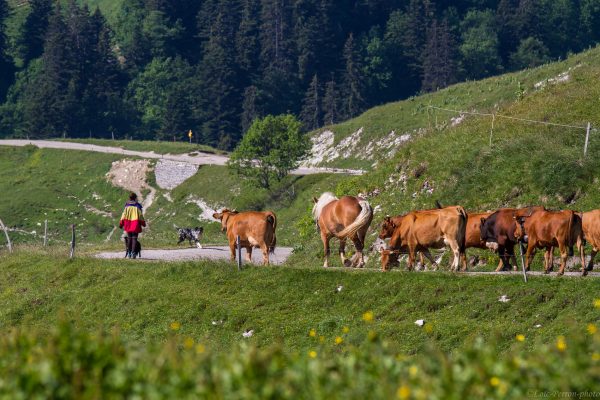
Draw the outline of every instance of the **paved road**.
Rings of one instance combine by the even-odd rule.
[[[156,249],[148,250],[142,250],[142,260],[161,261],[186,261],[203,259],[218,260],[229,260],[230,256],[230,251],[228,247],[224,246],[206,246],[202,249],[192,248],[165,250]],[[278,265],[283,264],[292,252],[292,248],[286,247],[277,247],[275,254],[270,256],[270,263]],[[104,252],[96,255],[97,258],[110,259],[120,259],[124,257],[124,250],[117,252]],[[252,259],[255,264],[262,264],[262,254],[260,249],[253,249]],[[242,255],[244,258],[245,263],[246,251],[242,249]]]
[[[148,152],[127,150],[119,147],[101,146],[90,144],[42,140],[33,140],[7,139],[5,140],[0,140],[0,145],[11,146],[23,146],[32,144],[40,148],[65,149],[71,150],[88,151],[139,157],[143,158],[158,159],[163,159],[189,163],[196,165],[225,165],[229,158],[226,156],[200,152],[194,156],[186,154],[158,154],[152,151]],[[364,171],[358,170],[314,167],[302,167],[290,172],[294,175],[308,175],[320,173],[330,173],[354,175],[362,175]]]

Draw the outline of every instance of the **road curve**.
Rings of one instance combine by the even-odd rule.
[[[0,141],[0,145],[9,146],[20,146],[33,145],[42,148],[60,149],[84,151],[88,151],[138,157],[142,158],[171,160],[181,162],[197,165],[225,165],[229,158],[226,156],[200,152],[193,156],[186,154],[160,154],[153,152],[127,150],[120,147],[103,146],[81,143],[44,140],[5,139]],[[361,175],[365,172],[361,170],[331,168],[313,167],[302,167],[290,172],[294,175],[308,175],[322,173],[328,173],[354,175]]]

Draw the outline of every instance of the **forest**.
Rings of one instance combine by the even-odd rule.
[[[443,88],[457,82],[476,79],[540,65],[597,44],[600,34],[600,0],[338,0],[124,0],[110,22],[97,8],[75,1],[30,0],[25,3],[28,13],[16,29],[7,30],[7,23],[16,6],[10,1],[0,0],[0,137],[55,138],[123,138],[165,140],[187,140],[187,132],[191,129],[197,142],[228,150],[234,148],[256,117],[291,113],[301,119],[305,132],[353,117],[370,107]]]

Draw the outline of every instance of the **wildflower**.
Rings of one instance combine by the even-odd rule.
[[[419,319],[414,322],[416,326],[423,327],[425,325],[425,321],[423,319]]]
[[[181,327],[181,324],[178,322],[175,321],[170,324],[170,329],[174,331],[178,331]]]
[[[310,358],[316,358],[317,356],[317,352],[313,350],[310,350],[308,354]]]
[[[566,350],[567,346],[564,336],[559,336],[557,339],[556,346],[558,350],[562,352]]]
[[[345,326],[342,328],[342,332],[344,333],[348,333],[349,331],[349,327]]]
[[[184,341],[184,346],[186,349],[190,349],[194,346],[194,342],[193,338],[187,337]]]
[[[433,325],[430,323],[425,323],[424,328],[425,332],[428,333],[432,333],[433,331]]]
[[[597,326],[591,323],[587,325],[587,330],[590,335],[594,335],[597,331]]]
[[[595,299],[593,305],[594,303],[594,307],[596,308],[600,308],[600,299]]]
[[[403,400],[405,400],[409,398],[411,392],[409,387],[405,385],[403,385],[399,387],[397,391],[397,395],[398,399]]]
[[[516,340],[520,342],[524,342],[525,340],[525,336],[522,334],[517,334],[516,336]]]
[[[501,382],[499,378],[495,376],[494,375],[491,379],[490,377],[490,385],[494,387],[497,387],[500,383]]]
[[[409,374],[411,378],[415,378],[417,376],[418,372],[418,367],[414,365],[411,365],[409,368]]]
[[[206,349],[204,345],[202,344],[197,344],[195,348],[197,354],[202,354],[204,353]]]
[[[339,336],[338,335],[335,339],[335,344],[338,345],[342,343],[343,342],[343,338]]]
[[[316,330],[314,329],[310,329],[309,334],[310,337],[316,337]]]
[[[594,352],[592,355],[592,360],[595,361],[600,361],[600,353]]]
[[[319,342],[322,343],[324,343],[325,339],[325,338],[324,336],[320,336],[319,338]]]
[[[374,315],[372,311],[366,311],[362,316],[362,318],[365,322],[370,323],[373,321],[374,317]]]

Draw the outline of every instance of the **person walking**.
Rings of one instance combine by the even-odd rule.
[[[142,205],[138,202],[136,193],[132,192],[129,196],[129,200],[126,204],[119,223],[119,227],[123,229],[126,235],[125,239],[126,247],[126,258],[130,258],[135,259],[139,252],[138,241],[138,235],[142,232],[142,228],[146,226],[146,223],[143,216]]]

